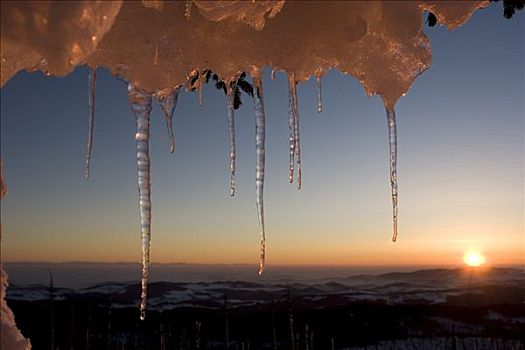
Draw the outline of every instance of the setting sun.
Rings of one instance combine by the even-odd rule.
[[[468,250],[470,251],[466,252],[463,258],[464,263],[469,266],[474,267],[480,266],[484,264],[486,260],[484,255],[479,252],[475,250]]]

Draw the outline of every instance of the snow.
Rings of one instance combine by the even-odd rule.
[[[86,57],[93,53],[108,30],[112,28],[115,19],[121,8],[121,1],[65,2],[39,1],[28,2],[2,1],[1,6],[1,81],[2,85],[18,71],[23,69],[34,70],[39,69],[54,75],[64,75],[72,71],[76,65],[83,63]]]
[[[431,57],[430,44],[422,29],[422,12],[431,9],[441,24],[453,29],[464,23],[476,9],[486,6],[488,1],[455,2],[451,1],[358,2],[316,1],[301,2],[267,1],[189,1],[187,5],[183,1],[109,2],[101,1],[60,3],[43,1],[33,3],[2,2],[1,85],[21,69],[40,69],[56,75],[68,74],[79,63],[86,62],[92,67],[103,66],[150,92],[174,87],[186,83],[188,75],[196,69],[211,69],[225,81],[232,80],[242,71],[249,73],[254,66],[260,68],[266,65],[295,74],[296,81],[302,81],[333,68],[358,78],[367,94],[380,94],[390,111],[399,97],[406,93],[417,76],[430,66]],[[187,7],[191,10],[191,16],[186,17]]]
[[[13,313],[6,303],[5,298],[6,290],[8,286],[8,277],[2,266],[0,269],[1,278],[0,283],[0,311],[1,315],[0,320],[0,349],[12,350],[19,349],[23,350],[27,349],[31,349],[30,341],[23,336],[17,327]]]
[[[207,0],[191,0],[186,2],[188,7],[194,4],[198,7],[200,14],[207,20],[218,22],[226,20],[232,20],[246,23],[257,30],[262,30],[265,24],[265,15],[271,18],[276,16],[283,7],[285,0],[270,0],[254,1],[250,2],[243,0],[224,1],[218,0],[211,1]]]

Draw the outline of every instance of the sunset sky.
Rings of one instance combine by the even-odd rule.
[[[380,97],[368,98],[355,78],[332,71],[323,78],[323,113],[317,114],[316,81],[299,84],[303,186],[301,192],[288,183],[287,83],[283,72],[272,82],[267,69],[264,84],[267,131],[265,200],[268,266],[281,264],[322,265],[461,265],[464,252],[474,248],[484,253],[488,264],[525,264],[524,204],[525,64],[525,13],[519,12],[510,20],[503,19],[501,3],[475,13],[466,25],[451,33],[442,28],[424,28],[432,43],[432,67],[417,79],[410,92],[397,103],[399,158],[400,223],[398,243],[391,243],[391,209],[388,142],[385,112]],[[40,73],[19,73],[1,89],[1,155],[9,194],[1,203],[2,239],[2,261],[140,261],[140,239],[133,117],[128,103],[125,86],[103,69],[98,70],[94,151],[91,180],[85,181],[83,175],[87,129],[87,70],[81,67],[65,78],[46,78]],[[229,148],[224,94],[208,85],[204,92],[205,107],[199,107],[196,93],[181,93],[174,119],[177,154],[170,154],[164,121],[157,105],[153,109],[151,146],[153,199],[152,262],[224,263],[258,264],[259,237],[255,198],[255,147],[253,104],[244,94],[242,108],[236,113],[238,164],[236,197],[229,197]]]

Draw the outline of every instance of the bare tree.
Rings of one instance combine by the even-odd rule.
[[[106,333],[106,349],[109,350],[111,349],[111,330],[112,324],[111,326],[112,309],[112,305],[111,296],[108,296],[107,313]]]
[[[54,302],[54,292],[55,294],[54,281],[53,274],[51,270],[49,270],[49,285],[48,289],[49,297],[50,319],[50,348],[51,350],[55,350],[55,325]]]
[[[90,346],[90,339],[91,335],[90,333],[91,329],[92,313],[92,307],[93,306],[89,305],[88,310],[87,320],[85,338],[85,349],[88,350],[89,350]]]
[[[224,290],[224,304],[223,306],[224,310],[225,324],[224,322],[225,330],[224,328],[225,334],[225,349],[228,349],[229,347],[229,326],[228,311],[228,307],[227,292],[228,291]]]
[[[195,344],[195,348],[196,350],[200,350],[201,348],[201,327],[202,323],[200,321],[196,320],[195,323],[195,334],[196,332],[195,339],[196,337]]]
[[[305,332],[304,336],[305,342],[305,350],[310,350],[309,337],[309,328],[308,324],[305,324]]]
[[[289,328],[290,334],[291,350],[295,350],[295,342],[294,325],[294,321],[292,309],[292,305],[290,295],[290,289],[288,285],[287,292],[288,313],[289,319]]]
[[[274,300],[273,295],[271,295],[271,313],[272,331],[273,349],[273,350],[277,350],[277,343],[276,332],[275,319]]]

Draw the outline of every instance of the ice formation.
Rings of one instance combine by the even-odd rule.
[[[297,83],[295,79],[295,73],[288,74],[289,98],[289,115],[290,145],[290,175],[289,180],[291,184],[293,182],[294,168],[295,164],[297,167],[297,188],[301,190],[302,182],[301,157],[300,144],[299,121],[297,87]]]
[[[390,178],[392,191],[394,240],[397,236],[397,151],[394,107],[397,100],[408,91],[415,78],[429,67],[431,60],[430,43],[423,31],[422,13],[430,10],[441,24],[453,29],[467,21],[475,10],[486,6],[489,0],[471,1],[307,1],[262,0],[258,1],[212,1],[196,0],[178,1],[144,0],[140,2],[104,1],[87,1],[69,2],[49,1],[1,2],[1,86],[19,70],[41,70],[48,74],[63,76],[72,71],[77,64],[86,63],[91,67],[104,66],[130,83],[129,95],[137,121],[137,160],[139,184],[143,262],[141,317],[144,316],[149,254],[151,208],[148,147],[149,113],[152,95],[157,97],[165,116],[170,138],[170,151],[175,147],[171,122],[179,87],[188,83],[189,78],[200,72],[196,86],[201,104],[205,69],[211,69],[227,87],[228,126],[230,138],[230,189],[233,196],[235,188],[235,136],[231,89],[241,72],[251,73],[255,87],[254,97],[256,126],[256,200],[261,236],[260,274],[264,269],[265,243],[263,194],[264,176],[264,110],[260,72],[265,65],[275,70],[289,71],[290,105],[290,181],[297,170],[297,185],[301,187],[299,119],[295,84],[315,76],[318,83],[318,111],[322,111],[321,80],[323,73],[333,68],[358,79],[367,95],[380,95],[386,107],[390,144]],[[88,176],[91,151],[92,112],[90,112],[90,128],[86,169]],[[90,111],[94,108],[94,94],[90,100]],[[94,93],[94,74],[92,80]]]
[[[92,154],[93,139],[94,127],[95,99],[96,93],[96,69],[89,69],[89,82],[88,89],[89,93],[88,100],[88,137],[86,145],[85,177],[87,181],[89,179]]]
[[[168,133],[170,148],[169,146],[170,153],[175,153],[175,141],[173,129],[173,116],[177,103],[180,90],[178,86],[177,88],[165,90],[158,91],[155,96],[160,106],[164,116]]]
[[[317,112],[320,113],[322,112],[322,89],[321,76],[317,75],[316,78],[318,90],[318,103]]]
[[[390,159],[390,174],[391,190],[393,213],[393,233],[392,240],[394,243],[397,239],[398,233],[398,195],[397,172],[397,132],[395,111],[387,109],[386,111],[387,115],[387,120],[389,137]]]
[[[229,134],[230,150],[230,195],[233,196],[235,195],[236,157],[236,149],[235,130],[234,107],[234,91],[236,88],[235,82],[227,86],[227,118]]]
[[[1,3],[2,55],[1,81],[2,85],[20,69],[41,69],[55,75],[63,75],[73,70],[78,63],[87,62],[91,67],[103,66],[150,92],[185,84],[190,73],[196,69],[212,69],[223,81],[233,81],[240,71],[249,72],[252,65],[261,68],[267,65],[279,70],[294,72],[297,82],[303,81],[316,74],[334,68],[358,78],[368,95],[379,94],[391,110],[397,99],[407,92],[414,79],[430,66],[430,45],[422,29],[422,13],[428,9],[437,16],[439,23],[453,29],[466,21],[475,9],[485,6],[489,1],[405,1],[401,2],[381,1],[370,2],[348,1],[289,1],[208,1],[194,0],[187,3],[193,8],[191,17],[186,17],[186,4],[181,1],[165,1],[161,7],[159,1],[146,1],[148,8],[141,2],[98,1],[70,2],[37,1]],[[152,64],[157,50],[157,64]]]
[[[72,71],[76,65],[83,63],[95,50],[104,36],[112,27],[121,7],[121,1],[70,1],[66,2],[52,1],[2,1],[0,5],[1,31],[1,86],[20,69],[34,70],[39,69],[54,75],[64,75]]]
[[[215,0],[210,1],[194,0],[187,0],[187,7],[191,7],[194,3],[198,7],[200,15],[208,20],[218,22],[228,19],[243,22],[260,31],[265,26],[265,16],[267,13],[269,18],[275,17],[284,5],[285,0],[262,0],[249,2],[244,0],[233,0],[229,1]],[[185,13],[190,13],[190,9]]]
[[[260,234],[260,251],[259,274],[262,274],[265,268],[266,242],[265,230],[264,209],[263,193],[265,172],[265,117],[263,97],[263,89],[261,79],[261,74],[260,70],[256,70],[252,73],[255,89],[253,99],[254,99],[255,115],[255,128],[256,164],[256,204],[259,222]]]
[[[149,146],[150,132],[150,114],[152,107],[152,96],[131,83],[128,86],[128,95],[132,110],[136,120],[136,133],[135,137],[137,144],[137,167],[140,213],[140,221],[142,245],[142,264],[141,287],[140,318],[144,320],[145,316],[147,291],[147,285],[149,276],[150,254],[151,230],[151,191],[150,168]]]

